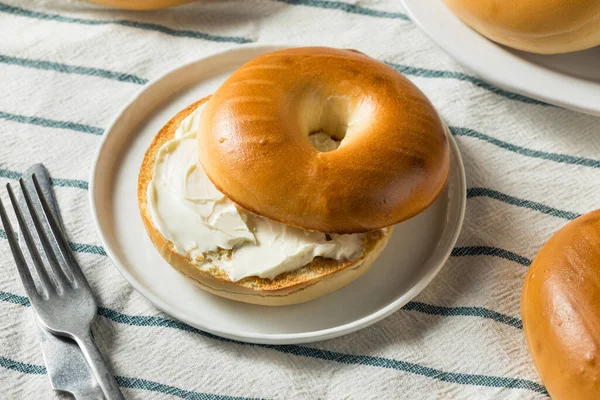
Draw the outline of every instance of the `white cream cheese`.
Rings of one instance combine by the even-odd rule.
[[[251,276],[273,279],[279,274],[297,269],[309,263],[318,256],[340,260],[356,259],[361,253],[363,235],[331,235],[329,241],[325,234],[307,231],[269,220],[240,209],[213,185],[198,162],[196,136],[203,107],[201,106],[181,122],[173,139],[164,144],[158,152],[153,178],[148,187],[148,205],[155,227],[166,239],[173,243],[176,251],[194,260],[200,268],[209,268],[215,265],[224,270],[233,282]],[[205,258],[203,253],[219,251],[218,249],[233,250],[230,258],[225,256]]]

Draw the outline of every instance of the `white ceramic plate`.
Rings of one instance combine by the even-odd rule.
[[[463,219],[466,199],[466,186],[463,166],[456,144],[451,136],[451,171],[447,188],[438,200],[425,212],[397,226],[384,253],[366,274],[351,284],[329,295],[308,303],[283,307],[267,307],[240,303],[218,297],[203,291],[188,278],[171,267],[161,258],[148,237],[139,214],[136,193],[138,172],[145,151],[160,128],[176,113],[194,101],[211,93],[236,69],[250,59],[278,48],[265,46],[247,46],[210,56],[176,69],[148,85],[121,111],[105,134],[92,172],[90,192],[92,211],[105,250],[121,274],[142,294],[162,310],[185,323],[214,334],[241,341],[275,344],[308,342],[331,338],[361,329],[393,313],[415,296],[430,282],[447,260],[458,236]]]
[[[411,19],[433,40],[451,56],[481,78],[501,88],[559,106],[595,115],[600,115],[600,47],[578,52],[558,55],[540,55],[514,50],[497,44],[476,33],[458,19],[441,0],[402,0]]]

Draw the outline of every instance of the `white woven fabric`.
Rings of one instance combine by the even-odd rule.
[[[399,1],[369,0],[273,0],[203,1],[158,12],[129,12],[107,9],[72,0],[0,0],[0,183],[12,182],[33,162],[44,162],[55,179],[56,192],[68,232],[86,274],[102,306],[94,328],[100,346],[107,355],[128,399],[216,399],[228,397],[318,399],[324,398],[489,399],[540,399],[546,396],[527,351],[519,314],[520,289],[530,261],[549,236],[572,218],[597,206],[600,144],[599,119],[535,102],[489,86],[472,76],[436,46],[404,15]],[[358,49],[378,59],[394,64],[425,92],[454,130],[465,163],[469,190],[464,228],[452,257],[432,284],[404,309],[363,331],[325,342],[300,346],[268,347],[230,342],[193,330],[161,313],[128,285],[103,254],[89,210],[87,182],[101,132],[123,104],[146,82],[174,67],[220,49],[240,46],[242,42],[312,44]],[[0,397],[8,399],[62,398],[51,391],[24,292],[16,272],[4,233],[0,234]]]

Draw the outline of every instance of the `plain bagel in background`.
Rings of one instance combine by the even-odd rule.
[[[484,36],[498,43],[517,49],[534,53],[547,54],[567,53],[586,49],[600,45],[600,0],[444,0],[449,8],[466,24]]]
[[[543,383],[554,400],[593,400],[600,399],[600,210],[596,210],[578,218],[568,224],[554,235],[542,248],[534,260],[526,276],[522,294],[521,309],[524,331],[532,357]]]

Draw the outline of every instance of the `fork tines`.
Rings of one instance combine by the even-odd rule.
[[[22,209],[10,184],[6,185],[10,200],[25,242],[31,256],[32,263],[39,279],[39,285],[37,290],[22,252],[17,243],[17,236],[13,230],[3,205],[0,199],[0,216],[20,275],[29,298],[34,301],[33,297],[39,295],[43,298],[47,298],[54,292],[61,294],[68,286],[76,285],[80,282],[81,272],[73,258],[67,241],[54,216],[37,180],[36,175],[31,175],[36,194],[35,198],[36,206],[23,179],[18,180],[20,185],[27,208],[48,263],[43,261],[27,223]],[[63,264],[73,277],[73,284],[59,263],[59,257],[63,260]],[[41,210],[44,215],[44,220],[49,229],[45,228],[37,210]]]
[[[16,235],[13,229],[1,199],[0,200],[0,217],[13,255],[17,266],[18,271],[26,291],[30,298],[37,293],[32,277],[30,273],[23,255],[18,244]],[[14,204],[13,199],[14,196],[9,184],[7,184],[7,188],[12,203]],[[42,293],[42,296],[46,296],[46,293]],[[16,215],[19,217],[20,213]]]

